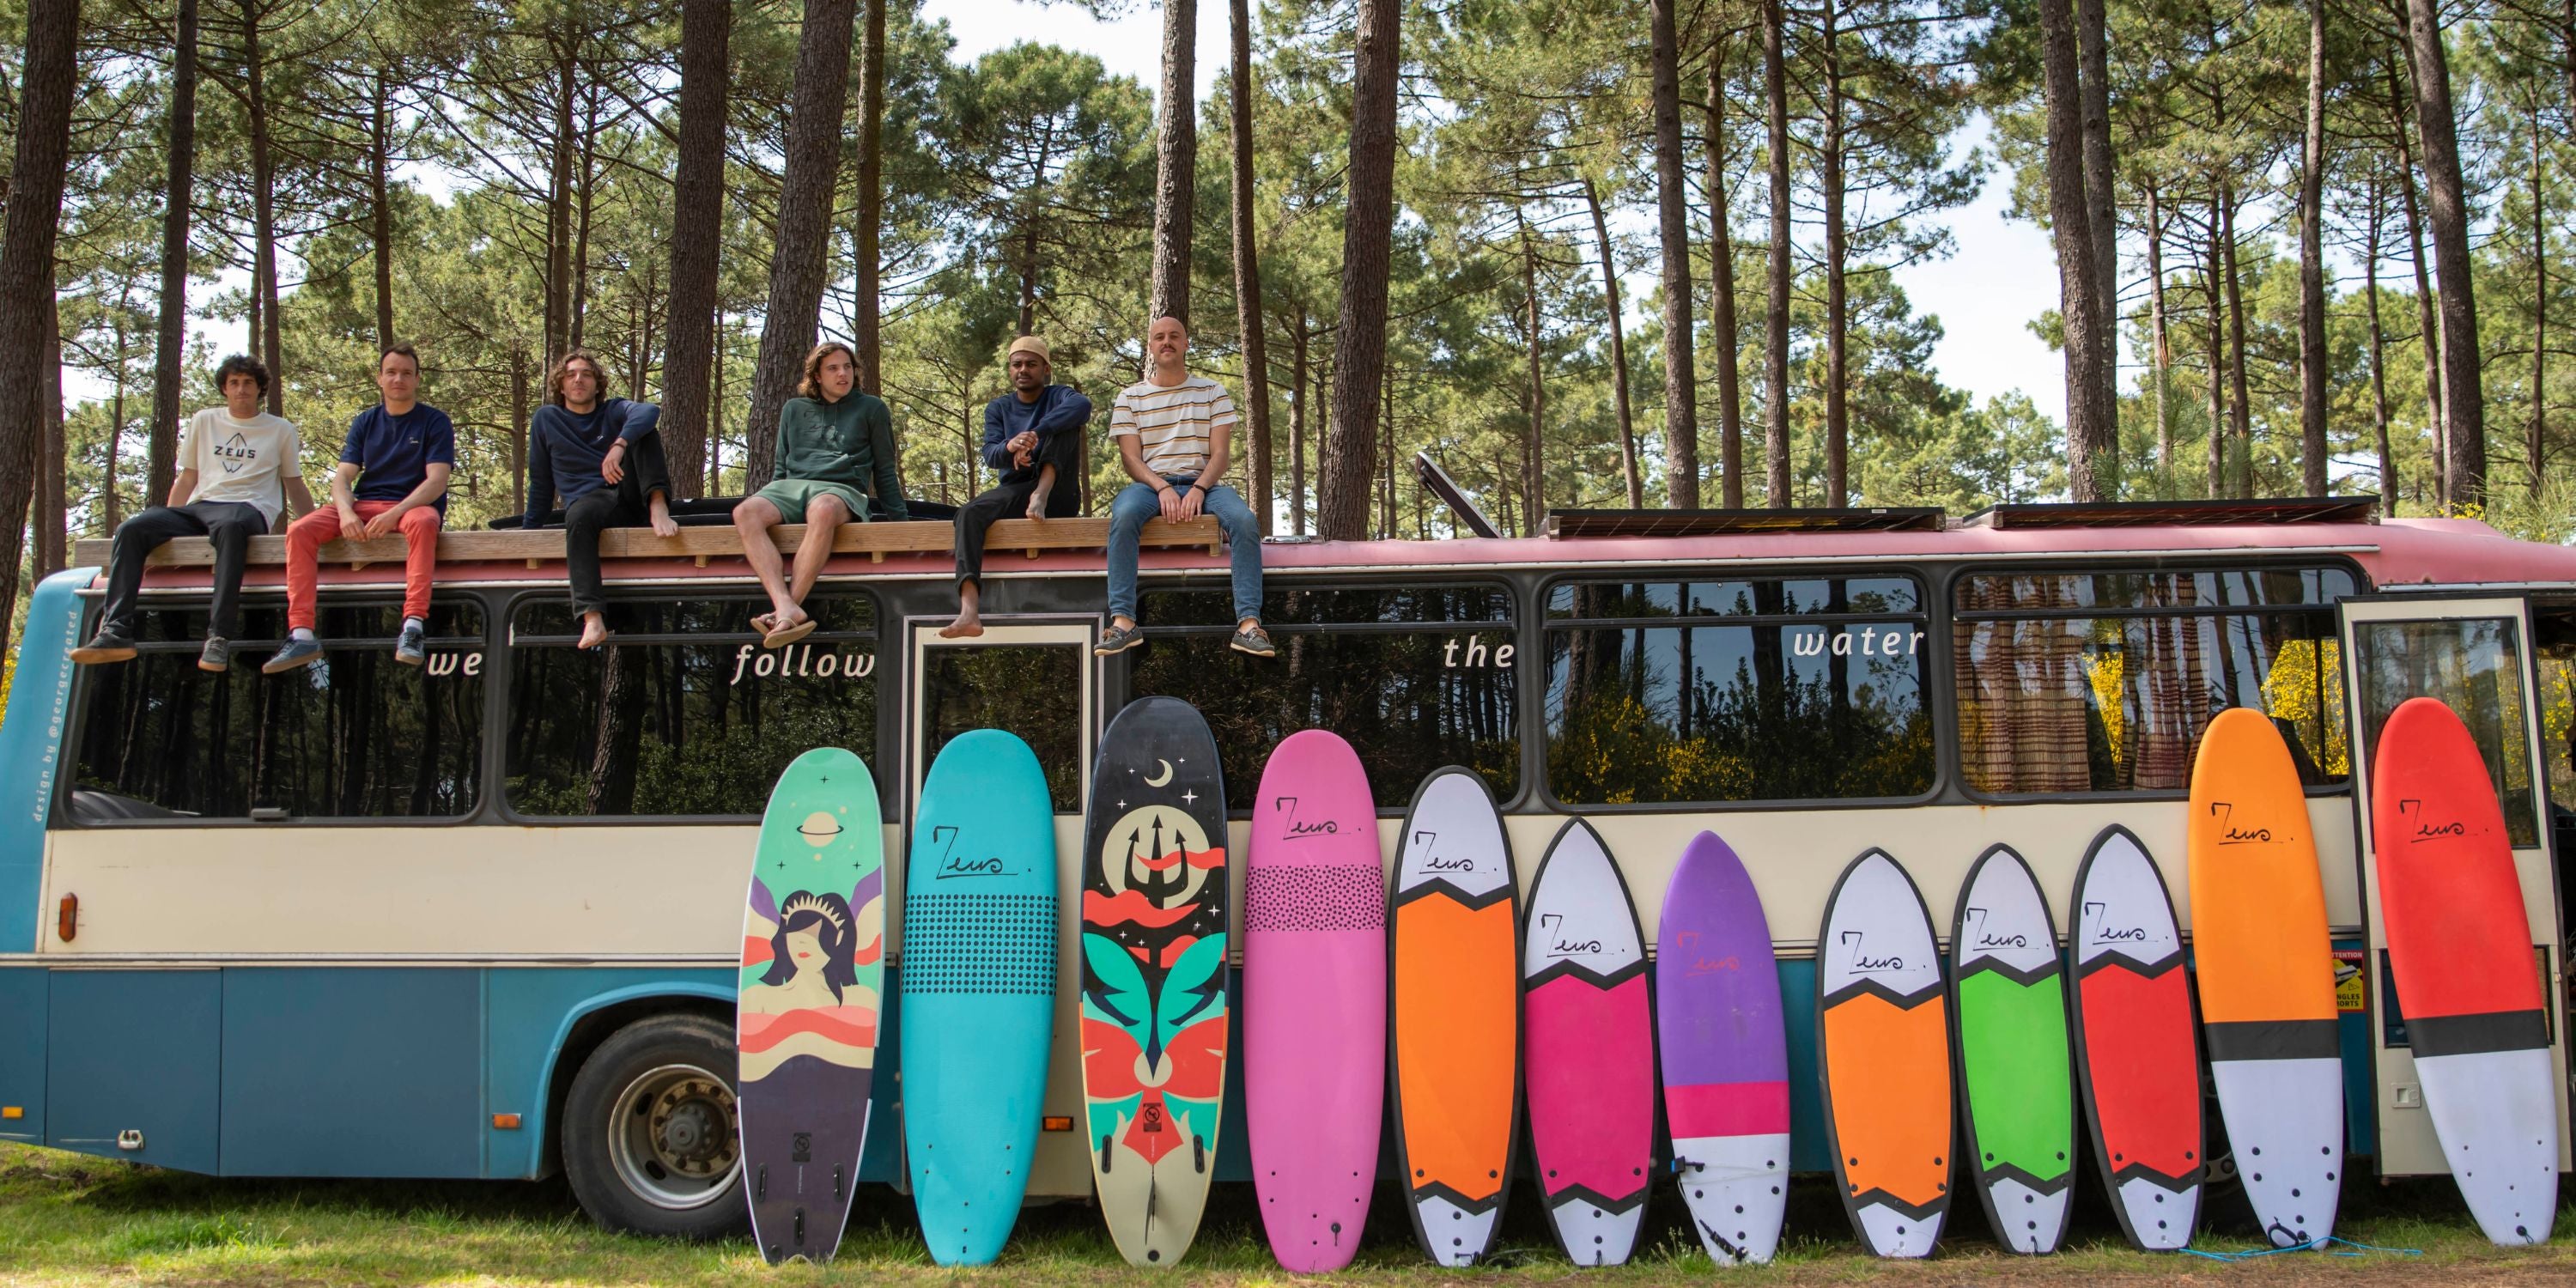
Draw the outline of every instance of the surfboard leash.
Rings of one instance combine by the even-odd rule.
[[[2385,1247],[2366,1244],[2336,1236],[2328,1235],[2318,1244],[2306,1244],[2232,1252],[2217,1251],[2186,1247],[2178,1250],[2189,1255],[2226,1263],[2242,1262],[2282,1254],[2314,1251],[2336,1256],[2356,1258],[2372,1254],[2418,1257],[2424,1255],[2422,1249]]]

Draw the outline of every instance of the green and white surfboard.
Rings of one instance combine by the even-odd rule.
[[[2075,1109],[2063,973],[2054,924],[2045,899],[2026,863],[2009,846],[1995,845],[1972,868],[1958,904],[1952,941],[1951,987],[1961,1085],[1966,1094],[1968,1137],[1982,1201],[1999,1242],[2016,1252],[2039,1255],[2057,1250],[2067,1230],[2075,1165]]]

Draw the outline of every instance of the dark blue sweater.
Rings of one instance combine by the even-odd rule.
[[[531,529],[541,526],[559,501],[565,505],[605,485],[600,472],[612,441],[633,441],[654,430],[660,409],[654,404],[611,398],[598,403],[590,413],[575,413],[556,405],[541,406],[530,416],[527,511],[522,525]]]
[[[1001,472],[999,482],[1008,484],[1034,481],[1047,446],[1062,432],[1083,433],[1094,410],[1089,398],[1067,385],[1044,386],[1036,403],[1022,402],[1014,391],[989,401],[984,416],[983,453],[987,466]],[[1035,430],[1040,442],[1029,466],[1015,466],[1004,445],[1020,432]]]

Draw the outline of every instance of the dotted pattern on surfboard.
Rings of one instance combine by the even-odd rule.
[[[2332,1233],[2343,1165],[2344,1104],[2339,1026],[2323,892],[2305,795],[2287,747],[2269,718],[2257,710],[2233,707],[2215,717],[2202,738],[2193,767],[2188,836],[2194,964],[2210,1069],[2237,1170],[2266,1237],[2276,1247],[2321,1246]]]
[[[2436,700],[2418,697],[2402,703],[2383,726],[2375,753],[2370,794],[2380,905],[2392,971],[2424,1100],[2455,1181],[2487,1238],[2502,1246],[2547,1242],[2554,1218],[2558,1180],[2558,1118],[2564,1094],[2552,1074],[2547,1004],[2533,955],[2527,948],[2529,922],[2498,796],[2478,747],[2456,713]]]
[[[737,1104],[744,1174],[757,1246],[772,1264],[799,1257],[824,1262],[836,1251],[847,1217],[867,1130],[882,994],[884,928],[882,816],[870,770],[858,756],[841,748],[818,748],[802,754],[780,774],[761,824],[747,898],[737,1003]]]
[[[1493,1250],[1514,1175],[1521,1104],[1521,1054],[1518,886],[1511,849],[1488,785],[1472,770],[1447,766],[1426,778],[1413,797],[1400,836],[1389,923],[1391,1064],[1393,1069],[1395,1146],[1410,1217],[1419,1243],[1438,1265],[1459,1267],[1475,1265]]]
[[[1961,890],[1951,942],[1951,992],[1960,1078],[1965,1092],[1967,1140],[1983,1206],[1999,1242],[2017,1253],[2044,1254],[2057,1250],[2068,1228],[2075,1171],[2074,1108],[2063,980],[2054,922],[2044,897],[2026,863],[2009,846],[1995,845],[1978,858]]]
[[[1590,824],[1577,818],[1560,829],[1534,878],[1523,942],[1523,1002],[1533,1154],[1552,1225],[1569,1258],[1581,1265],[1623,1265],[1636,1246],[1647,1196],[1655,1135],[1655,1069],[1645,956],[1634,907],[1618,868]]]
[[[2077,1072],[2095,1155],[2126,1238],[2145,1251],[2173,1251],[2189,1245],[2201,1200],[2204,1130],[2198,1037],[2180,933],[2162,873],[2136,836],[2115,824],[2097,835],[2076,875],[2071,943],[2075,975],[2072,999]]]
[[[1669,883],[1662,906],[1654,971],[1658,1052],[1677,1183],[1703,1247],[1721,1264],[1771,1261],[1778,1245],[1785,1209],[1791,1143],[1787,1047],[1781,993],[1770,931],[1752,879],[1732,849],[1714,833],[1700,832],[1686,847]]]
[[[1882,1257],[1925,1257],[1932,1252],[1948,1209],[1953,1106],[1949,1030],[1943,975],[1928,912],[1912,880],[1888,854],[1874,848],[1855,859],[1839,877],[1827,904],[1818,939],[1819,1038],[1827,1133],[1840,1193],[1862,1245]]]
[[[1053,1029],[1057,964],[1057,862],[1053,809],[1043,771],[1027,743],[1005,731],[981,729],[959,734],[940,749],[925,779],[913,827],[903,904],[902,1047],[905,1137],[914,1201],[932,1258],[942,1265],[987,1265],[1000,1254],[1021,1208],[1037,1143]]]

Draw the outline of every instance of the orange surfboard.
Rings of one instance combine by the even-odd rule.
[[[2326,909],[2305,793],[2287,746],[2268,716],[2238,707],[2218,714],[2202,738],[2192,773],[2188,855],[2193,954],[2207,1053],[2234,1159],[2260,1223],[2275,1247],[2320,1246],[2331,1233],[2343,1167],[2344,1104],[2338,1016]]]
[[[1928,912],[1917,887],[1889,854],[1873,848],[1848,865],[1829,898],[1818,942],[1819,1029],[1827,1135],[1845,1208],[1863,1244],[1878,1257],[1917,1258],[1931,1255],[1946,1215],[1954,1125],[1948,1012],[1942,963]]]

